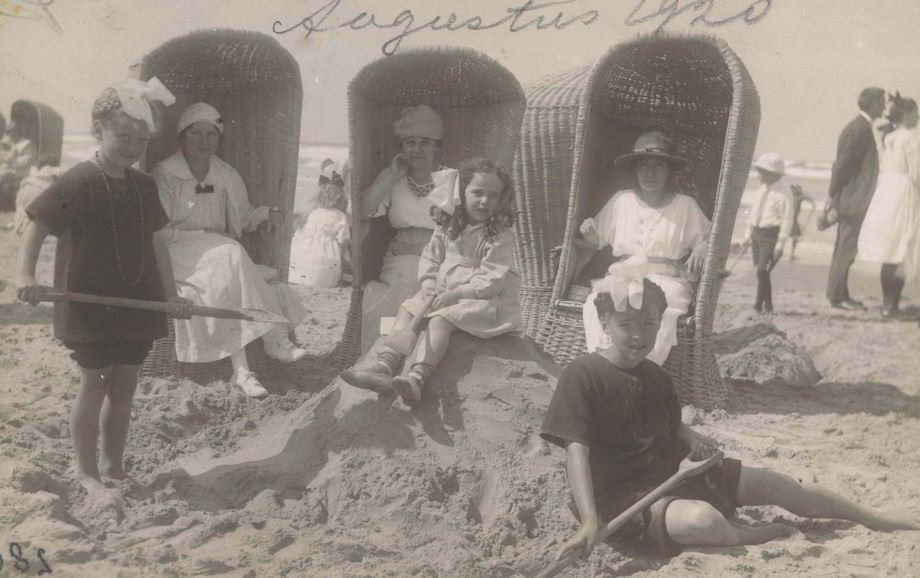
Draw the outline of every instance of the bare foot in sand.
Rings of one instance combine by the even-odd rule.
[[[740,544],[747,545],[752,545],[761,544],[776,539],[791,537],[796,531],[795,527],[780,523],[773,523],[764,526],[754,527],[748,527],[733,524],[737,530]]]
[[[108,488],[97,479],[87,476],[78,478],[79,483],[87,491],[87,496],[84,509],[87,516],[94,519],[107,520],[118,522],[124,517],[124,499],[121,492],[116,489]]]

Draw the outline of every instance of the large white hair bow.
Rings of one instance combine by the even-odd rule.
[[[435,187],[427,196],[428,200],[435,206],[452,216],[457,206],[461,203],[459,171],[448,168],[431,173],[432,181]]]
[[[595,285],[596,291],[610,293],[616,311],[621,312],[627,311],[629,306],[637,310],[643,309],[644,281],[649,272],[647,257],[643,254],[638,254],[613,264],[608,269],[608,274]]]
[[[175,96],[154,76],[147,82],[137,79],[128,79],[113,87],[117,93],[124,112],[133,118],[145,122],[151,132],[155,132],[155,128],[150,102],[161,102],[168,106],[172,105],[175,101]]]

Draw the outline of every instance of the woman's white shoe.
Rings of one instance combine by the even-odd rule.
[[[255,373],[251,371],[240,371],[235,374],[233,382],[240,386],[240,387],[247,396],[255,398],[264,398],[270,394],[260,383],[257,378]]]
[[[293,362],[302,358],[307,354],[306,350],[298,347],[291,342],[285,334],[273,331],[263,336],[264,349],[267,355],[279,361],[286,362]]]

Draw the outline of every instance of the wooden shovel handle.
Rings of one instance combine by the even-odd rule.
[[[181,305],[176,303],[97,295],[67,291],[51,287],[42,287],[41,301],[57,302],[70,301],[108,306],[122,307],[173,314],[178,312]],[[202,306],[191,306],[190,311],[191,315],[232,319],[253,320],[249,315],[234,310]]]
[[[714,455],[704,460],[694,462],[686,458],[680,464],[677,472],[665,481],[608,523],[604,528],[599,531],[598,543],[602,542],[653,503],[687,479],[701,474],[721,462],[724,454],[718,450]],[[576,550],[571,553],[547,566],[536,578],[550,578],[556,575],[581,557],[581,552]]]

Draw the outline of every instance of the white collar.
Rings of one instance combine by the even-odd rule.
[[[190,168],[181,150],[179,150],[159,163],[158,166],[168,173],[180,179],[187,180],[197,180],[191,172]],[[208,181],[213,181],[221,170],[230,166],[216,155],[212,155],[210,159],[210,166],[209,171],[203,182]]]
[[[874,122],[872,118],[864,111],[860,110],[859,113],[870,125],[871,126],[869,127],[874,126]]]

